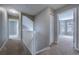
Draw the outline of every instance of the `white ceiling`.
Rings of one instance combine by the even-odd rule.
[[[11,5],[13,4],[8,5],[10,4],[7,5],[3,4],[4,5],[0,5],[7,8],[8,10],[8,8],[13,9],[13,8],[24,13],[26,13],[30,15],[35,15],[41,11],[42,10],[48,7],[49,7],[56,10],[57,9],[65,6],[65,4],[18,4],[20,5],[16,4]]]

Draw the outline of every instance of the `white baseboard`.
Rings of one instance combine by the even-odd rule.
[[[8,40],[5,40],[3,44],[0,49],[0,51],[1,51],[3,47],[4,47]]]
[[[79,49],[77,48],[73,48],[77,51],[79,51]]]
[[[47,47],[43,49],[36,52],[35,54],[37,54],[46,50],[50,49],[50,47]]]

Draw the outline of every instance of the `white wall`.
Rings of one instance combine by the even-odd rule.
[[[51,20],[50,16],[51,18],[50,13],[50,9],[48,8],[44,10],[39,14],[35,17],[35,24],[34,22],[35,29],[34,27],[35,33],[35,44],[34,42],[35,46],[35,52],[37,52],[47,47],[49,47],[50,39],[50,18]]]
[[[8,28],[7,24],[8,26],[7,21],[7,12],[4,8],[0,8],[0,46],[1,44],[0,48],[2,48],[5,44],[8,39]]]

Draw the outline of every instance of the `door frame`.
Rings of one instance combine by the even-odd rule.
[[[79,21],[78,20],[79,18],[78,17],[79,13],[78,15],[79,11],[78,10],[79,8],[77,7],[76,6],[74,13],[75,24],[74,25],[74,34],[75,32],[74,37],[74,50],[75,50],[79,51],[78,46],[78,34],[79,36],[78,31],[79,27],[78,26]]]
[[[48,15],[50,16],[50,36],[49,45],[52,45],[54,42],[54,15],[52,14]]]
[[[70,8],[73,9],[73,17],[74,21],[73,19],[74,24],[73,28],[74,26],[73,35],[73,49],[76,49],[77,51],[77,40],[76,42],[77,38],[77,22],[76,24],[77,20],[78,17],[77,16],[78,11],[77,13],[77,8]],[[58,44],[59,36],[59,28],[58,24],[59,26],[58,15],[60,13],[56,14],[57,24],[57,42]],[[74,35],[74,33],[75,33],[75,34]]]

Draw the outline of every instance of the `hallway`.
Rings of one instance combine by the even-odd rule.
[[[17,40],[11,40],[9,39],[5,46],[2,48],[2,51],[0,51],[0,55],[31,55],[31,54],[27,48],[24,48],[26,47],[22,44],[23,43]]]

